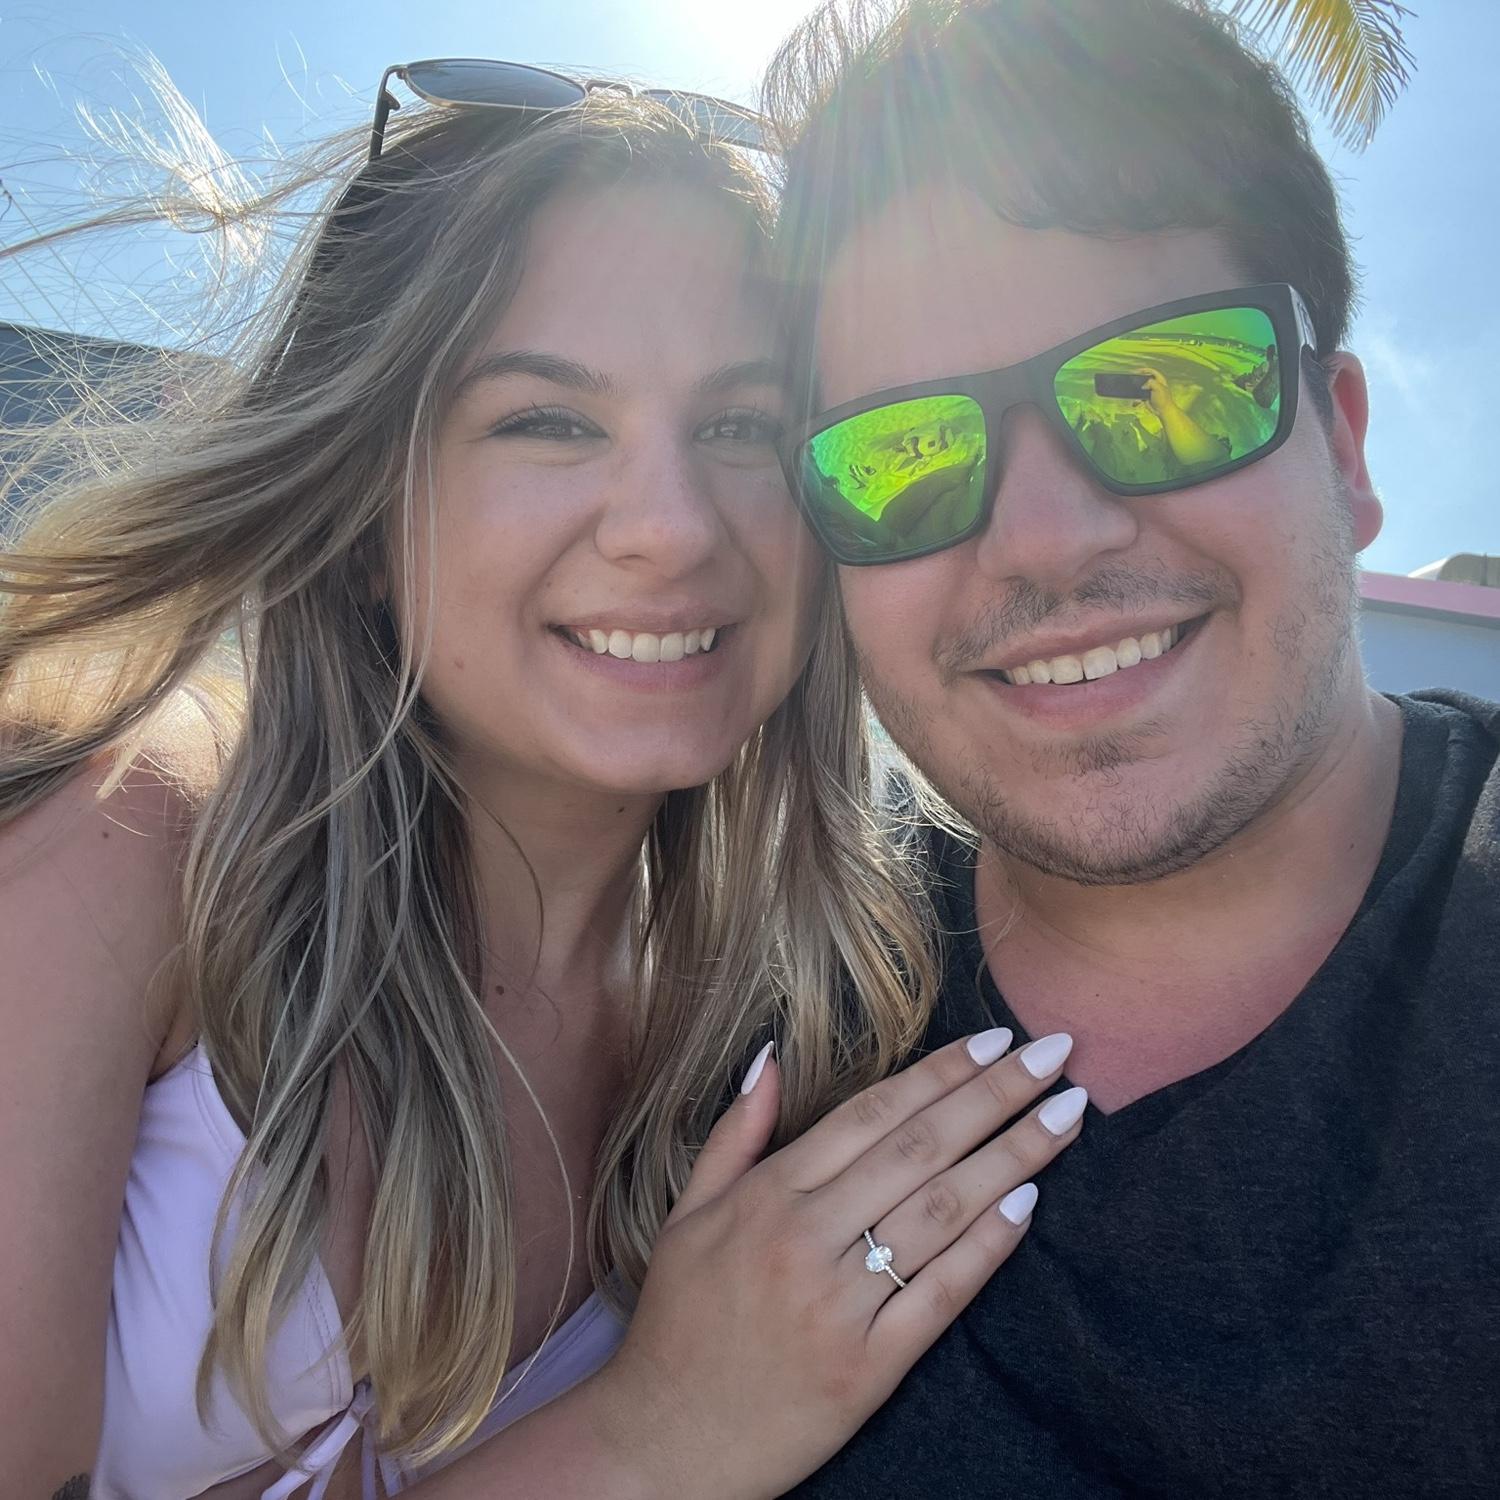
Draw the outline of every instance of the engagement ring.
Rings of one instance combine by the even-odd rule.
[[[865,1260],[866,1269],[873,1273],[883,1273],[889,1276],[899,1288],[905,1288],[907,1284],[892,1268],[893,1252],[889,1246],[876,1243],[870,1230],[866,1229],[863,1236],[869,1247]]]

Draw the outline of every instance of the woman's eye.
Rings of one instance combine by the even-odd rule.
[[[760,444],[773,445],[779,441],[783,431],[783,425],[780,420],[760,410],[747,409],[727,412],[700,428],[697,435],[700,441],[721,441],[734,444]]]
[[[554,441],[563,441],[598,436],[598,429],[575,414],[564,410],[545,408],[531,408],[501,420],[491,430],[491,436],[522,436]]]

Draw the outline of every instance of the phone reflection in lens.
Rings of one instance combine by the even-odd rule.
[[[1279,424],[1282,380],[1274,328],[1268,314],[1253,307],[1206,311],[1143,326],[1101,342],[1064,362],[1053,380],[1057,403],[1088,457],[1107,478],[1121,484],[1158,484],[1205,474],[1256,451],[1271,439]]]

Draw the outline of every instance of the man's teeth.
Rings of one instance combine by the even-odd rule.
[[[1136,666],[1140,661],[1155,659],[1174,646],[1182,638],[1183,626],[1174,625],[1157,632],[1147,632],[1138,637],[1126,637],[1113,646],[1097,646],[1077,655],[1063,655],[1047,660],[1039,660],[999,673],[1004,680],[1014,685],[1045,684],[1071,684],[1086,680],[1097,680],[1121,669]]]
[[[574,643],[599,655],[610,655],[621,660],[631,659],[639,663],[672,663],[694,654],[711,650],[717,633],[716,626],[687,631],[658,634],[647,632],[632,632],[620,629],[607,632],[597,628],[586,631],[567,630]]]

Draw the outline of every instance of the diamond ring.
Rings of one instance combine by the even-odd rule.
[[[889,1276],[899,1288],[905,1288],[907,1284],[892,1268],[893,1252],[889,1246],[876,1243],[870,1230],[866,1229],[863,1236],[869,1248],[864,1262],[867,1270],[873,1273],[883,1273]]]

